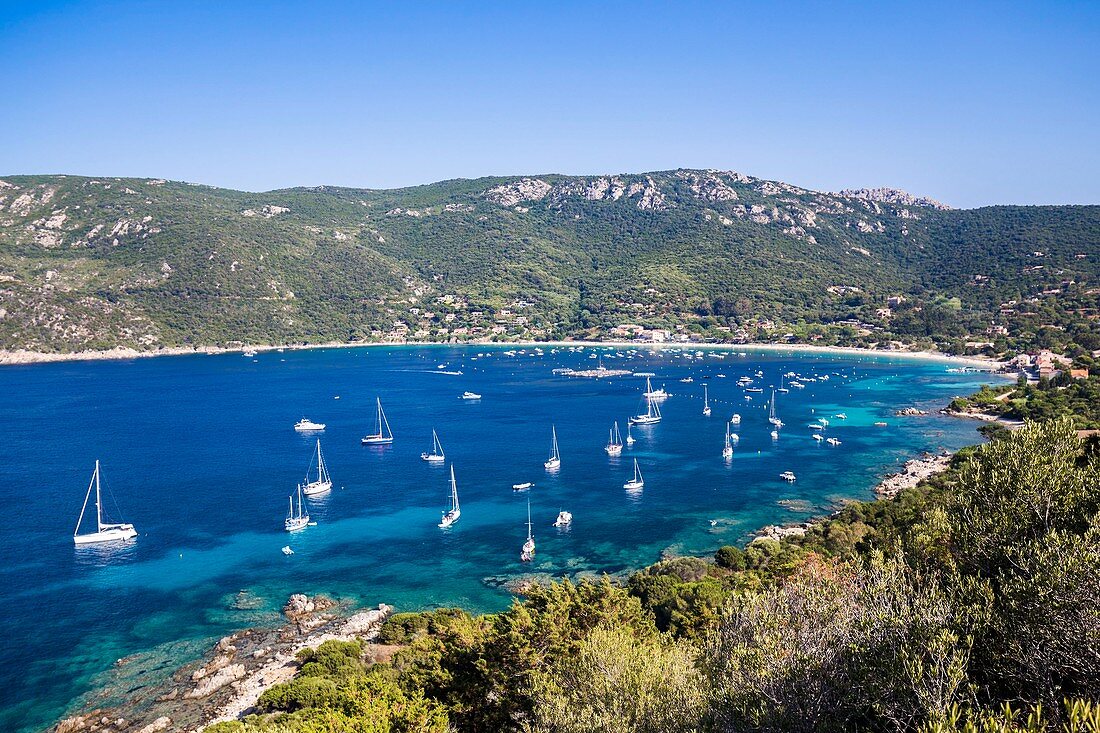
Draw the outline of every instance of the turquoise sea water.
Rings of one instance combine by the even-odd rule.
[[[656,561],[664,551],[706,554],[767,524],[791,522],[825,512],[839,498],[869,498],[877,479],[920,451],[959,447],[979,441],[973,422],[942,417],[894,418],[893,409],[913,405],[936,408],[996,377],[946,372],[946,364],[877,356],[835,356],[766,352],[695,357],[682,351],[568,350],[438,346],[264,352],[252,360],[236,354],[8,367],[0,371],[2,495],[9,519],[0,525],[0,575],[12,634],[0,653],[0,730],[39,731],[77,705],[115,702],[114,694],[139,694],[218,636],[238,628],[278,621],[278,609],[291,592],[326,593],[372,605],[383,602],[408,610],[446,604],[487,612],[510,603],[500,583],[530,572],[556,575],[623,571]],[[674,395],[662,404],[664,422],[632,431],[638,442],[613,459],[602,451],[612,422],[644,410],[642,378],[581,379],[552,375],[554,367],[594,368],[598,351],[608,367],[650,373]],[[106,507],[136,525],[141,536],[126,547],[73,549],[71,536],[96,457],[102,460]],[[309,465],[315,438],[291,430],[302,415],[328,424],[320,439],[336,486],[328,497],[307,502],[317,525],[292,535],[281,530],[288,496]],[[446,532],[435,525],[448,500],[447,469],[420,461],[436,428],[458,481],[463,517]],[[786,424],[778,441],[770,439],[766,408],[770,388],[789,370],[814,381],[777,397],[777,412]],[[359,439],[375,427],[374,397],[381,397],[396,439],[391,447],[361,447]],[[735,457],[727,464],[721,456],[725,420],[735,412],[743,415]],[[518,561],[530,496],[538,555],[531,566]],[[554,424],[561,444],[562,469],[554,476],[543,470]],[[840,447],[814,442],[807,424],[824,415]],[[637,456],[647,484],[638,496],[622,490]],[[750,403],[735,380],[762,370]],[[559,508],[574,513],[572,528],[551,527]],[[702,417],[702,382],[709,383],[713,416]],[[235,606],[239,591],[246,591],[256,608]],[[464,389],[484,394],[476,403],[458,399]],[[534,481],[529,493],[512,491],[512,483]],[[777,478],[786,469],[799,476],[792,485]],[[114,661],[135,655],[116,673]]]

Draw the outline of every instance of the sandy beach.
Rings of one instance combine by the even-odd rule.
[[[750,344],[705,344],[682,342],[654,343],[641,343],[629,341],[587,341],[526,341],[506,342],[470,341],[453,343],[409,341],[403,342],[336,342],[290,345],[255,345],[240,347],[203,346],[199,347],[167,347],[144,351],[126,347],[119,347],[108,350],[90,350],[75,352],[39,352],[27,350],[0,350],[0,366],[73,361],[128,360],[144,358],[204,354],[239,353],[249,350],[260,352],[338,348],[362,348],[404,346],[476,346],[506,348],[536,348],[605,347],[654,351],[684,349],[735,352],[805,353],[825,355],[890,357],[917,360],[936,361],[982,371],[1000,371],[1004,363],[993,359],[965,356],[958,356],[929,351],[906,351],[849,347],[831,347],[797,344],[754,343]]]

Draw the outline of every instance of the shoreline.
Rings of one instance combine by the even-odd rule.
[[[287,345],[261,345],[234,347],[203,346],[197,347],[167,347],[146,351],[125,347],[118,347],[107,350],[90,350],[75,352],[40,352],[22,349],[0,350],[0,366],[22,366],[47,363],[86,361],[114,361],[161,357],[239,353],[250,349],[259,353],[277,351],[297,351],[340,348],[419,347],[449,346],[455,347],[533,348],[607,347],[657,351],[675,349],[805,353],[822,355],[891,357],[962,365],[982,372],[997,372],[1005,369],[1006,363],[994,359],[970,356],[958,356],[928,350],[908,351],[857,347],[767,343],[724,344],[684,342],[639,342],[612,340],[604,341],[579,340],[575,341],[521,341],[507,342],[485,341],[444,342],[426,341],[384,342],[334,342]]]

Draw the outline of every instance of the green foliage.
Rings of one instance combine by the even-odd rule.
[[[682,328],[697,338],[725,341],[741,338],[869,346],[895,340],[967,351],[986,348],[966,345],[992,339],[994,353],[1044,346],[1083,354],[1100,347],[1097,290],[1100,207],[994,207],[970,211],[904,208],[726,176],[724,184],[737,198],[705,196],[691,186],[705,171],[668,171],[619,177],[624,187],[651,187],[665,199],[661,208],[643,209],[638,195],[596,198],[583,193],[595,180],[543,175],[542,180],[565,187],[544,198],[506,207],[485,196],[490,188],[519,179],[492,178],[382,191],[322,187],[255,194],[173,182],[52,176],[16,176],[5,180],[18,187],[0,205],[0,268],[7,277],[0,292],[0,347],[63,351],[117,346],[224,345],[233,341],[276,344],[402,338],[397,321],[425,339],[603,337],[624,321],[654,328]],[[29,194],[31,205],[13,210],[15,197]],[[882,315],[888,297],[906,297]],[[991,320],[1009,332],[989,336]]]
[[[352,730],[367,733],[443,733],[449,729],[444,707],[425,699],[419,692],[401,689],[383,666],[367,667],[362,660],[363,648],[359,642],[326,641],[316,649],[302,651],[298,658],[302,665],[292,681],[269,688],[261,695],[256,706],[257,713],[242,723],[222,724],[224,733],[335,733]]]
[[[534,714],[529,730],[539,733],[587,733],[591,731],[610,733],[693,733],[702,729],[707,704],[704,680],[695,666],[692,648],[657,636],[642,639],[623,629],[600,626],[590,631],[572,654],[552,660],[545,671],[533,679]]]

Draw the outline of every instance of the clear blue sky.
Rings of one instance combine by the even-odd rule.
[[[1100,203],[1100,2],[714,2],[376,2],[0,2],[0,174],[59,173],[163,177],[252,190],[314,184],[389,187],[492,174],[633,172],[681,167],[723,168],[820,189],[893,185],[964,207],[995,203]]]

